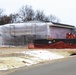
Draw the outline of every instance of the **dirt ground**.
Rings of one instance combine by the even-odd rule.
[[[21,52],[27,50],[27,51],[32,50],[41,50],[39,49],[29,49],[26,47],[2,47],[4,48],[0,48],[0,54],[3,53],[10,53],[15,52],[13,53],[17,52]],[[76,53],[76,49],[46,49],[47,50],[51,51],[62,52],[62,51],[65,52],[63,51],[74,53]],[[41,49],[44,50],[45,50],[45,49]]]
[[[56,53],[60,55],[68,56],[72,54],[76,54],[76,49],[29,49],[25,47],[2,47],[4,48],[0,48],[0,56],[7,56],[12,53],[18,53],[19,51],[19,53],[23,51],[38,50],[46,50]]]
[[[23,51],[37,50],[41,50],[39,49],[29,49],[25,47],[2,47],[4,48],[0,48],[0,57],[6,57],[10,56],[8,57],[12,56],[13,58],[13,56],[20,57],[24,57],[24,55],[19,54],[15,54],[18,53],[19,51],[19,53]],[[68,56],[74,53],[75,55],[76,53],[76,49],[40,49],[42,50],[46,50],[59,54],[59,55]],[[0,74],[4,73],[2,72],[4,71],[0,71]]]

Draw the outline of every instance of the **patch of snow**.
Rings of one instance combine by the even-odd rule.
[[[2,64],[0,66],[0,70],[8,70],[8,67],[6,65]]]
[[[34,50],[32,51],[24,51],[20,52],[24,54],[29,56],[28,57],[28,58],[14,57],[8,57],[0,58],[0,62],[1,60],[0,65],[0,70],[6,70],[14,68],[18,68],[24,66],[30,66],[34,64],[38,64],[38,63],[50,60],[57,59],[64,58],[64,56],[59,55],[55,53],[45,50]]]
[[[56,59],[63,58],[65,57],[52,52],[44,50],[37,50],[39,51],[35,50],[37,51],[32,51],[22,52],[22,53],[32,56],[37,57],[43,60],[51,60]]]

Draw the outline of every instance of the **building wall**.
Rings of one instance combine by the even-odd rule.
[[[53,27],[55,26],[48,27],[52,24],[42,23],[35,23],[37,24],[29,23],[21,23],[17,24],[13,24],[5,25],[1,27],[0,28],[0,35],[1,33],[0,40],[0,45],[16,45],[16,46],[20,45],[18,46],[23,45],[27,45],[25,44],[29,42],[28,41],[35,38],[38,39],[44,39],[49,38],[49,36],[53,38],[66,38],[66,33],[72,32],[72,30],[70,29],[65,28]]]
[[[66,33],[68,33],[72,32],[72,29],[68,28],[55,27],[50,27],[50,37],[55,38],[59,38],[63,39],[66,38]]]

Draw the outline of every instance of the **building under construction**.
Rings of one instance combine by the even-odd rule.
[[[60,39],[66,38],[66,33],[72,33],[73,32],[74,34],[75,30],[75,27],[71,25],[62,24],[58,23],[49,22],[35,21],[37,20],[33,21],[29,21],[24,23],[18,23],[8,24],[0,26],[0,46],[23,46],[28,44],[28,42],[32,42],[33,39],[41,39],[56,38],[62,38]]]

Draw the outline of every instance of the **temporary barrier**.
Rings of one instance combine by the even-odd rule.
[[[55,49],[61,49],[70,48],[74,48],[72,49],[76,48],[76,44],[73,42],[74,40],[69,41],[68,39],[69,42],[67,43],[63,42],[65,41],[60,41],[53,43],[49,42],[51,43],[47,43],[47,40],[45,40],[44,42],[43,40],[43,44],[41,41],[39,42],[40,41],[36,42],[27,48],[45,48],[50,49],[48,48]],[[76,39],[75,38],[75,40],[76,40]],[[66,42],[67,42],[67,41],[66,40]],[[39,43],[40,43],[40,44],[39,45]]]

